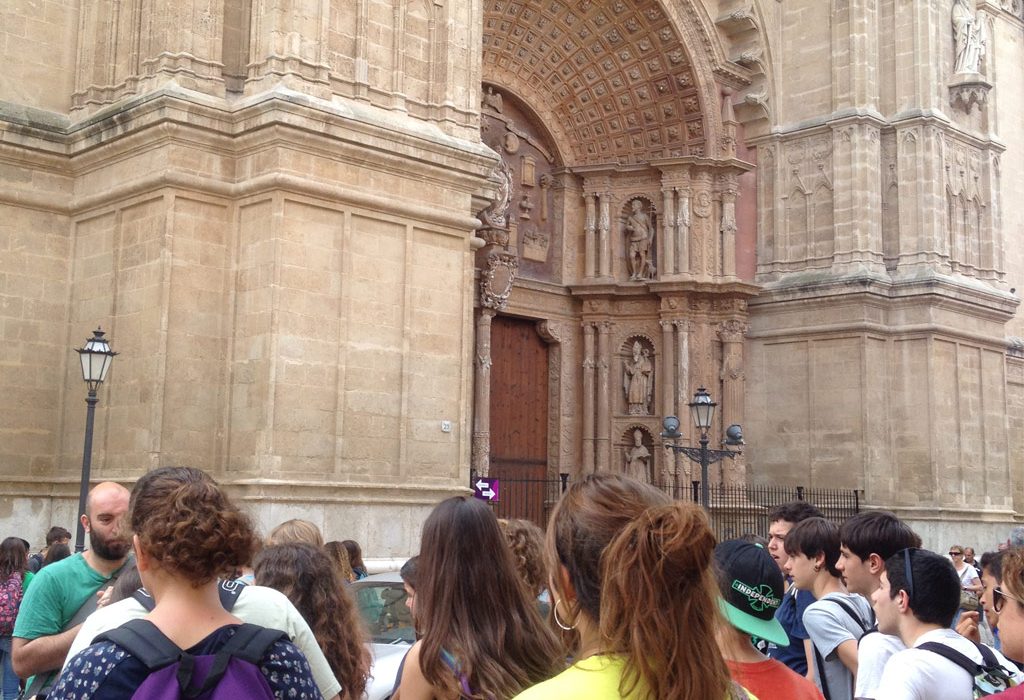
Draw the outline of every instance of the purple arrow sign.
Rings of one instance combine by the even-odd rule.
[[[473,484],[474,496],[479,499],[492,503],[499,502],[499,495],[500,481],[498,478],[478,477]]]

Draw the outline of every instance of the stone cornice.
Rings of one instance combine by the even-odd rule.
[[[73,159],[72,168],[87,167],[78,165],[84,155],[103,146],[117,143],[131,135],[145,131],[147,140],[153,138],[150,129],[160,126],[168,137],[190,133],[195,141],[209,145],[211,141],[228,150],[241,137],[252,135],[272,126],[279,126],[278,135],[299,134],[307,141],[312,135],[336,146],[340,143],[366,152],[366,158],[375,158],[382,154],[399,156],[427,170],[436,164],[451,176],[462,174],[474,180],[488,175],[497,157],[484,144],[451,137],[432,124],[355,102],[338,103],[321,100],[289,90],[279,89],[233,103],[175,87],[170,87],[113,105],[80,122],[66,125],[54,114],[49,120],[17,109],[17,105],[0,105],[0,143],[8,149],[40,151]]]

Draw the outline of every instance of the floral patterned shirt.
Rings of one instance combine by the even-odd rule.
[[[101,641],[83,650],[69,662],[49,695],[47,700],[120,700],[130,698],[151,672],[145,666],[121,647],[110,641]],[[310,666],[300,650],[289,641],[282,639],[271,646],[258,666],[278,700],[323,700],[312,675]],[[228,625],[213,632],[197,644],[185,651],[194,656],[214,654],[234,635],[239,625]]]

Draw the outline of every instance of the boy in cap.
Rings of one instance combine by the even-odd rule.
[[[775,616],[785,593],[785,583],[781,572],[772,557],[762,546],[741,540],[731,540],[718,544],[714,554],[721,592],[720,609],[729,624],[720,629],[718,638],[719,646],[734,680],[761,700],[822,700],[822,696],[815,684],[780,662],[762,655],[755,647],[751,637],[761,638],[785,648],[789,643],[788,636]]]

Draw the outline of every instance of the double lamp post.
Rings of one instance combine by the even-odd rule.
[[[693,402],[688,404],[695,427],[699,432],[699,447],[679,446],[674,442],[681,438],[679,418],[671,415],[664,418],[662,438],[672,442],[664,442],[665,447],[685,456],[701,466],[701,505],[708,509],[710,503],[709,466],[726,458],[734,459],[739,451],[708,449],[709,437],[708,432],[712,426],[716,404],[702,385],[695,394]],[[727,427],[725,444],[727,446],[739,446],[744,445],[741,426],[734,424]]]
[[[81,553],[84,549],[84,526],[82,516],[85,512],[90,480],[92,443],[95,408],[98,402],[97,389],[105,380],[113,359],[117,353],[111,350],[108,342],[104,337],[105,333],[98,327],[92,338],[88,339],[84,347],[75,349],[80,359],[83,379],[88,387],[87,402],[87,410],[78,511],[75,551]]]

